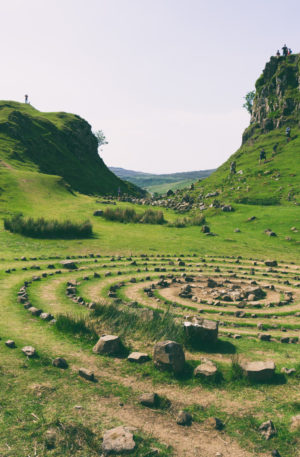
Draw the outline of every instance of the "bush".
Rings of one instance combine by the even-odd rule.
[[[87,238],[92,236],[92,225],[88,220],[80,223],[76,223],[69,220],[61,221],[54,219],[47,220],[43,218],[33,219],[35,218],[25,218],[21,215],[16,215],[9,218],[4,218],[4,226],[5,230],[8,230],[13,233],[17,233],[36,238]]]
[[[185,217],[181,219],[179,218],[178,218],[174,221],[169,223],[168,226],[171,227],[181,228],[189,226],[203,226],[201,225],[205,224],[205,218],[202,214],[198,214],[194,216],[189,218]]]
[[[106,208],[103,213],[103,217],[108,220],[121,222],[124,223],[133,223],[156,224],[163,224],[166,222],[162,211],[156,211],[149,209],[143,213],[137,214],[135,210],[130,208],[120,209],[122,208]]]
[[[145,212],[142,216],[139,221],[140,223],[151,224],[156,224],[161,225],[165,223],[167,221],[164,219],[164,215],[162,211],[156,211],[149,209],[145,211]]]

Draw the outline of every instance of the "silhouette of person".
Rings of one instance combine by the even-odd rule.
[[[288,54],[288,49],[286,45],[286,44],[282,47],[283,55],[284,56],[286,57]]]
[[[25,104],[28,104],[28,96],[26,93],[25,98]]]

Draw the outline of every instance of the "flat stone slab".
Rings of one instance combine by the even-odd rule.
[[[275,369],[276,367],[274,361],[268,360],[270,361],[256,361],[252,362],[246,361],[241,362],[241,367],[244,372],[245,376],[254,381],[268,381],[272,379],[275,373]]]
[[[128,427],[120,426],[109,430],[104,433],[103,438],[102,449],[105,456],[112,454],[119,454],[131,452],[135,449],[135,442],[133,438],[133,434]]]
[[[85,368],[80,368],[78,372],[79,376],[80,376],[85,379],[91,381],[95,381],[94,372]]]
[[[216,367],[215,363],[210,360],[206,359],[199,365],[195,368],[194,372],[194,376],[201,376],[210,377],[216,375],[217,371],[217,367]]]
[[[127,361],[138,363],[143,363],[149,361],[150,359],[149,355],[145,353],[135,352],[134,352],[130,354],[129,355],[127,359],[129,360]]]

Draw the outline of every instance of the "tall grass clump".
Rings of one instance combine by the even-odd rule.
[[[168,224],[169,227],[182,228],[189,226],[201,226],[205,224],[205,219],[204,215],[200,214],[198,214],[191,217],[188,217],[178,218]]]
[[[69,220],[61,221],[54,219],[47,220],[43,218],[39,218],[35,219],[31,217],[29,218],[25,218],[20,215],[16,215],[4,219],[4,228],[12,233],[16,233],[35,238],[87,238],[91,237],[93,233],[91,224],[89,220],[77,223]]]
[[[103,213],[103,217],[107,220],[113,221],[117,221],[123,223],[134,223],[155,224],[159,224],[157,225],[164,224],[166,221],[162,211],[156,211],[149,209],[142,213],[137,214],[135,210],[130,208],[120,209],[122,208],[106,208]]]
[[[61,314],[57,316],[55,325],[57,330],[61,332],[70,334],[77,337],[94,343],[98,340],[98,336],[93,326],[90,322],[85,319],[81,317],[76,317],[68,315]]]
[[[174,318],[169,312],[163,313],[156,310],[147,310],[147,308],[132,310],[123,309],[114,304],[103,305],[98,304],[93,312],[93,317],[99,318],[99,324],[106,322],[105,323],[106,328],[109,327],[110,331],[115,332],[120,336],[133,335],[147,335],[153,341],[158,341],[161,339],[169,339],[183,343],[184,337],[183,327],[175,322]],[[96,326],[97,319],[95,323]]]

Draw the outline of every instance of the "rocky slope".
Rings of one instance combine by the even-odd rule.
[[[42,173],[61,176],[71,188],[82,193],[95,194],[117,194],[119,187],[123,194],[138,195],[145,193],[137,187],[120,179],[108,169],[98,154],[97,141],[91,130],[91,126],[79,116],[62,112],[58,113],[43,113],[37,110],[30,105],[9,101],[0,101],[0,166],[9,168],[36,171]]]
[[[183,203],[186,208],[207,208],[211,206],[220,207],[225,204],[240,203],[254,205],[283,205],[287,206],[300,204],[300,57],[299,53],[286,57],[272,57],[255,84],[256,90],[250,123],[244,133],[241,147],[223,164],[211,175],[200,183],[196,183],[190,191],[177,192],[173,199],[178,203]],[[260,152],[264,148],[267,160],[259,161]],[[236,164],[236,173],[230,173],[230,165],[233,160]],[[289,141],[286,136],[286,127],[291,127],[291,135]]]

